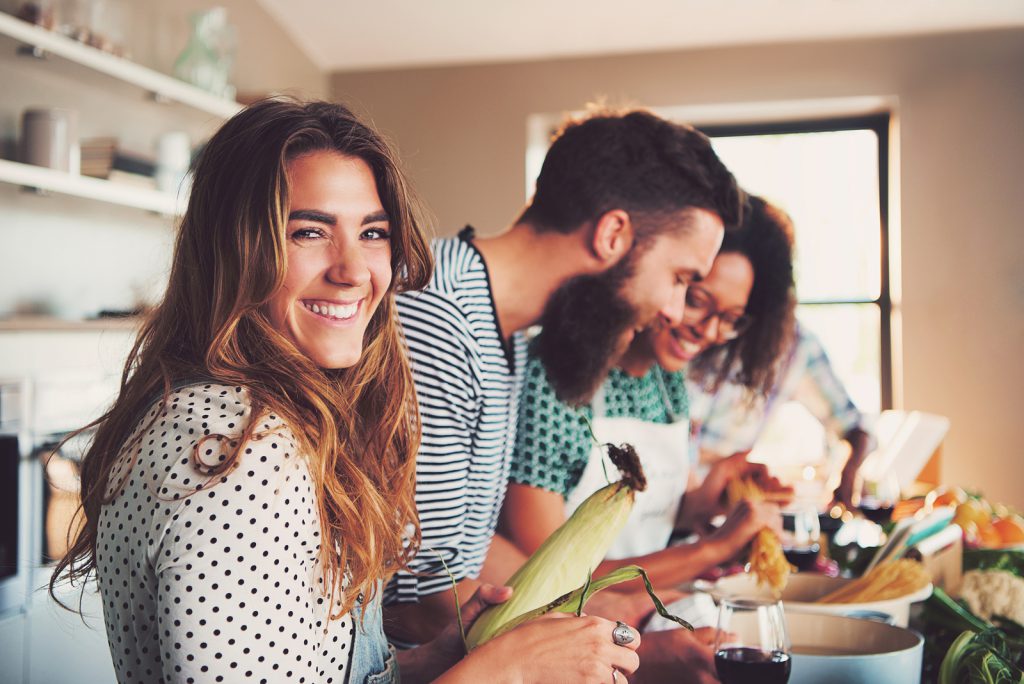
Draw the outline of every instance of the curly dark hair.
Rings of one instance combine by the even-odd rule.
[[[637,236],[640,242],[666,228],[664,218],[688,208],[701,208],[716,213],[728,228],[741,223],[743,195],[732,175],[713,150],[707,137],[689,126],[671,122],[645,110],[619,111],[601,108],[584,118],[567,121],[557,134],[545,158],[532,200],[519,219],[538,230],[568,233],[614,209],[622,209],[636,216]]]
[[[738,229],[726,232],[719,254],[736,253],[745,256],[753,267],[754,281],[745,311],[753,320],[750,328],[737,338],[723,345],[710,348],[690,361],[689,375],[710,392],[715,392],[727,378],[743,385],[753,394],[768,392],[774,386],[779,358],[788,349],[794,335],[796,301],[793,268],[793,225],[787,214],[756,196],[748,196],[743,222]]]

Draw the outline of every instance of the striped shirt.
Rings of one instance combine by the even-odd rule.
[[[385,604],[417,601],[420,597],[451,589],[451,580],[443,566],[458,580],[478,577],[496,527],[507,484],[511,454],[514,445],[518,401],[527,347],[521,335],[513,335],[510,349],[504,343],[494,305],[486,263],[471,241],[472,229],[466,229],[457,238],[436,240],[432,245],[436,263],[432,280],[425,290],[398,296],[398,310],[408,347],[421,415],[423,436],[417,459],[416,499],[422,530],[422,548],[410,567],[415,574],[401,571],[389,584],[384,595]]]

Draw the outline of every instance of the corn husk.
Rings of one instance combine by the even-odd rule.
[[[603,588],[639,577],[643,578],[657,611],[687,627],[686,623],[668,614],[656,596],[644,571],[635,565],[621,568],[595,580],[591,577],[593,570],[603,560],[609,548],[624,526],[632,509],[635,491],[644,491],[646,483],[637,455],[630,445],[605,445],[612,461],[622,474],[622,479],[598,490],[579,506],[569,519],[554,532],[507,583],[515,590],[509,601],[489,608],[479,616],[465,639],[468,651],[525,622],[550,612],[580,613],[589,598]]]

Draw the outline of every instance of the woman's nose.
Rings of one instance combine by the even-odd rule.
[[[703,338],[711,342],[717,342],[720,330],[720,322],[717,314],[713,314],[702,322],[701,327],[701,334]]]
[[[333,262],[327,272],[327,279],[334,284],[353,287],[362,286],[370,280],[370,274],[367,262],[360,246],[346,243],[336,247],[332,256]]]

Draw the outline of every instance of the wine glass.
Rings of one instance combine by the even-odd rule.
[[[783,610],[781,601],[768,599],[723,598],[720,603],[714,650],[716,671],[722,684],[785,684],[790,677],[791,663]]]
[[[859,510],[871,521],[880,524],[884,524],[889,521],[896,503],[900,500],[901,492],[898,479],[894,473],[884,473],[878,477],[865,478],[859,505]]]
[[[813,570],[816,566],[820,550],[821,529],[817,509],[813,504],[794,502],[790,507],[782,511],[783,529],[780,538],[787,561],[802,571]]]

